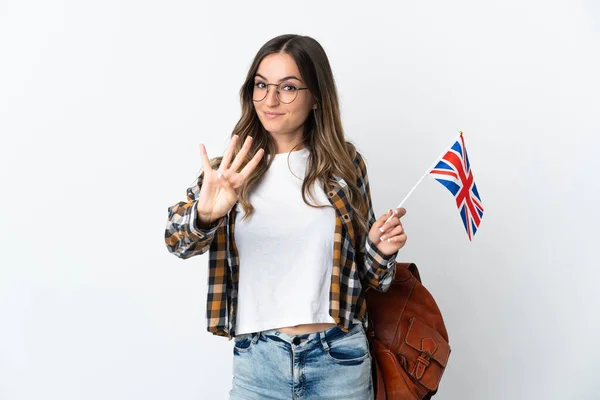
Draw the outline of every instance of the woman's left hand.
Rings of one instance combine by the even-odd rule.
[[[377,248],[385,255],[392,255],[404,246],[407,240],[407,236],[402,225],[400,218],[406,214],[406,210],[403,208],[396,208],[381,216],[372,226],[369,232],[369,237],[372,242],[376,244]],[[391,215],[394,215],[389,221],[385,222]]]

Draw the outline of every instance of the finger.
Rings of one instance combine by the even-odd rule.
[[[206,173],[206,171],[210,171],[212,170],[208,156],[204,144],[199,144],[200,149],[201,157],[203,169]]]
[[[392,238],[401,234],[404,233],[404,229],[402,225],[400,224],[392,229],[381,236],[380,240],[382,241],[387,240],[390,238]]]
[[[397,208],[393,210],[395,214],[398,218],[402,218],[406,213],[406,209],[402,207],[401,208]]]
[[[244,167],[240,173],[244,181],[248,176],[249,176],[259,163],[264,154],[264,149],[260,148],[256,153],[249,163]]]
[[[393,210],[391,210],[385,215],[390,215],[391,212],[392,217],[390,218],[388,217],[385,221],[381,227],[379,227],[380,232],[385,233],[392,229],[396,226],[400,224],[400,222],[399,218],[393,215]]]
[[[381,231],[381,227],[385,224],[386,220],[390,217],[394,215],[393,214],[392,210],[389,210],[388,212],[377,219],[374,223],[372,227],[373,228],[375,228]]]
[[[392,217],[396,217],[400,218],[403,217],[406,213],[406,209],[402,208],[396,208],[391,210],[393,213],[393,215],[389,217],[386,221],[387,223]]]
[[[403,234],[392,237],[386,240],[391,243],[401,244],[403,245],[405,244],[407,240],[407,236],[406,233],[403,233]]]
[[[241,166],[249,150],[250,150],[253,138],[249,136],[250,137],[247,137],[240,151],[236,156],[230,168],[232,171],[237,172],[238,170]]]
[[[220,172],[228,168],[231,161],[232,156],[235,149],[235,146],[239,137],[238,135],[233,135],[225,152],[222,159],[219,169]]]

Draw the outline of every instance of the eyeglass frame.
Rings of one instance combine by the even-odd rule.
[[[262,99],[258,100],[254,100],[254,97],[252,100],[255,102],[260,102],[266,99],[269,90],[268,86],[276,86],[278,87],[281,83],[278,84],[261,82],[255,82],[252,87],[254,92],[255,85],[258,83],[262,83],[266,85],[266,91],[265,95]],[[296,100],[298,93],[296,93],[296,97],[290,102],[289,103],[283,102],[279,96],[279,90],[276,89],[276,96],[279,101],[285,104],[290,104],[294,101]],[[306,87],[302,88],[296,88],[297,91],[310,89]]]

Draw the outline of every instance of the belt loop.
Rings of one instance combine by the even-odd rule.
[[[319,334],[320,340],[325,351],[329,351],[329,347],[327,343],[325,334],[325,330],[321,330],[323,331],[319,331]]]

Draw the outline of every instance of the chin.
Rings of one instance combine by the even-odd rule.
[[[271,121],[266,121],[263,123],[263,127],[267,130],[271,132],[275,131],[277,132],[283,130],[283,128],[285,128],[282,124]]]

